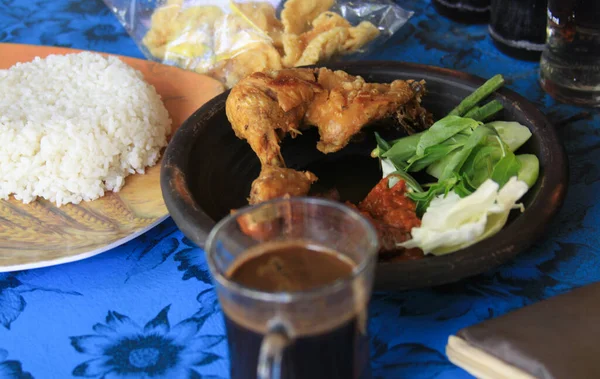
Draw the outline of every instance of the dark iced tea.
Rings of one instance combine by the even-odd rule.
[[[370,378],[369,355],[367,332],[367,308],[372,291],[379,241],[377,233],[372,224],[357,211],[338,202],[315,198],[283,198],[253,206],[243,208],[228,216],[217,224],[207,239],[206,248],[207,260],[224,315],[228,338],[231,379],[366,379]]]
[[[233,263],[227,274],[229,279],[246,287],[266,292],[285,292],[310,291],[350,277],[355,266],[353,261],[341,254],[329,249],[299,242],[266,243],[256,246],[237,262]],[[281,378],[290,379],[302,378],[319,379],[354,379],[369,379],[368,355],[368,341],[366,331],[366,309],[362,308],[346,314],[334,315],[336,319],[328,320],[326,329],[321,325],[302,328],[283,352]],[[232,379],[255,379],[260,346],[265,336],[259,325],[253,325],[241,314],[236,314],[224,304],[224,309],[230,354]],[[317,311],[321,306],[325,318],[325,304],[313,304]]]

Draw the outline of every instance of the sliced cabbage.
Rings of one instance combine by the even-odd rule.
[[[390,159],[386,158],[387,159],[381,159],[381,165],[383,178],[387,177],[391,174],[397,171],[393,163],[392,163]],[[388,187],[391,188],[397,184],[401,179],[397,176],[392,176],[388,181]]]
[[[423,216],[420,227],[411,229],[412,239],[400,244],[399,247],[410,248],[420,248],[425,254],[442,255],[467,247],[496,233],[505,225],[512,208],[524,208],[516,203],[528,190],[527,184],[513,176],[500,190],[497,183],[489,179],[482,183],[480,187],[470,195],[460,198],[453,190],[445,196],[439,196],[433,199]]]

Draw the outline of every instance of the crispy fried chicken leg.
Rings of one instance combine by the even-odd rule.
[[[287,196],[302,196],[308,193],[313,182],[317,181],[317,177],[311,172],[300,172],[292,169],[270,166],[262,166],[260,176],[252,183],[249,204],[257,204],[272,199]]]
[[[259,158],[262,165],[285,167],[280,151],[279,141],[287,132],[294,136],[299,133],[298,128],[314,95],[322,90],[316,82],[313,70],[307,69],[286,70],[254,73],[234,86],[229,95],[226,102],[226,113],[235,133],[238,138],[246,139]]]
[[[420,106],[424,83],[396,80],[389,84],[367,83],[363,78],[338,71],[322,68],[318,69],[288,69],[276,71],[257,72],[240,81],[231,91],[226,102],[227,116],[237,137],[247,140],[261,162],[262,170],[258,179],[253,182],[250,199],[252,204],[287,195],[294,196],[306,195],[312,183],[318,179],[310,172],[302,173],[286,168],[280,152],[280,141],[288,132],[293,138],[298,134],[301,124],[319,128],[320,140],[316,147],[323,153],[337,152],[347,145],[351,138],[367,124],[390,116],[401,108],[414,107],[414,112],[403,111],[408,114],[417,114],[425,111]]]
[[[318,150],[327,153],[338,151],[347,145],[353,135],[360,131],[362,127],[374,121],[382,119],[391,115],[402,105],[407,103],[415,97],[415,92],[412,85],[413,81],[394,80],[391,84],[367,83],[363,78],[350,75],[342,71],[332,71],[321,67],[318,72],[318,83],[324,90],[317,94],[309,106],[305,118],[305,123],[319,127],[320,140],[317,146]]]

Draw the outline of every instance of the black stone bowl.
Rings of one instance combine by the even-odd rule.
[[[539,110],[524,98],[504,87],[492,96],[505,106],[499,119],[517,121],[531,128],[533,136],[519,151],[537,154],[541,164],[540,175],[536,184],[524,197],[525,213],[515,213],[501,232],[472,246],[445,256],[431,256],[418,260],[378,264],[375,289],[384,290],[399,290],[433,286],[452,282],[487,271],[509,260],[530,246],[542,236],[545,228],[562,204],[567,188],[568,167],[564,150],[553,127]],[[257,157],[246,142],[236,137],[225,115],[226,92],[216,97],[195,112],[176,132],[166,150],[161,173],[162,194],[171,216],[185,235],[201,247],[214,224],[234,209],[246,205],[251,183],[258,176],[260,167]],[[336,185],[344,200],[356,201],[361,200],[381,177],[377,160],[368,156],[375,145],[373,130],[378,130],[387,137],[398,137],[389,125],[375,125],[368,128],[362,136],[338,153],[325,155],[316,150],[317,133],[314,127],[295,139],[285,138],[282,144],[282,152],[289,167],[312,170],[319,178],[317,190]],[[360,76],[371,82],[390,82],[396,79],[426,79],[428,92],[423,101],[425,107],[433,113],[436,119],[442,117],[464,98],[484,82],[481,78],[452,70],[422,65],[396,62],[354,62],[327,66]]]

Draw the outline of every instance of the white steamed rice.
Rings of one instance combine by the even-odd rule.
[[[84,52],[79,54],[55,55],[25,63],[20,63],[6,70],[0,70],[0,198],[7,199],[12,193],[16,199],[28,203],[40,196],[59,205],[93,200],[103,196],[106,190],[117,191],[123,186],[125,177],[134,173],[144,173],[145,167],[157,164],[162,146],[166,146],[171,123],[168,113],[154,87],[145,82],[141,73],[114,57],[107,58],[95,53]]]

